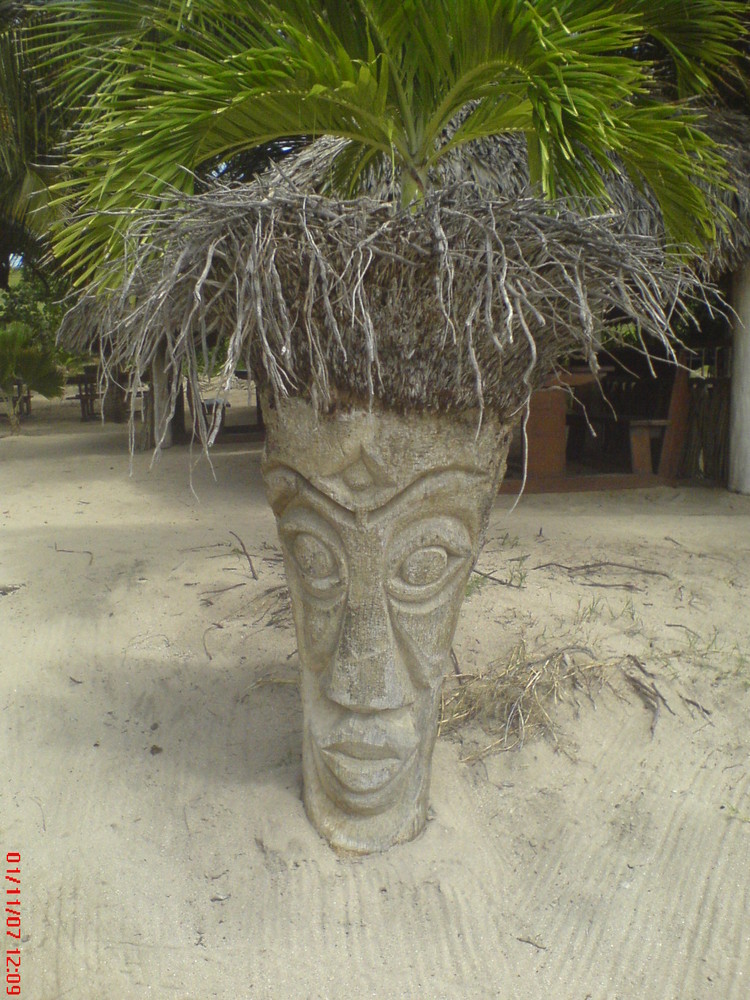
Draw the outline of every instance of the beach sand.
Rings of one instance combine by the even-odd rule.
[[[21,996],[33,1000],[322,1000],[412,998],[471,1000],[745,1000],[750,990],[750,498],[703,486],[602,493],[541,495],[498,498],[478,570],[470,585],[454,647],[461,671],[474,674],[508,661],[521,642],[530,661],[567,647],[576,663],[597,663],[593,685],[566,689],[547,709],[554,734],[528,736],[521,748],[464,762],[494,739],[475,722],[439,739],[434,757],[430,821],[419,839],[378,856],[352,857],[333,852],[306,820],[300,796],[301,717],[296,646],[273,517],[266,504],[259,472],[262,444],[227,440],[212,449],[213,470],[184,447],[129,459],[127,427],[81,422],[77,402],[36,403],[16,437],[0,425],[0,854],[21,853]]]

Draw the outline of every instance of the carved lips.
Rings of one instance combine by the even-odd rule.
[[[320,779],[331,798],[355,805],[358,812],[367,812],[381,809],[388,805],[387,800],[398,792],[398,776],[405,775],[413,761],[419,744],[419,738],[407,711],[374,715],[349,714],[326,734],[312,733],[312,740]]]

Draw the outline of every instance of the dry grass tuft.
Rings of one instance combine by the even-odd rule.
[[[480,674],[460,674],[448,679],[443,691],[438,735],[454,732],[470,721],[477,721],[489,735],[495,737],[488,745],[464,758],[464,762],[473,762],[493,753],[519,748],[529,736],[542,734],[556,740],[555,729],[550,711],[555,704],[576,691],[581,691],[591,698],[593,691],[599,687],[608,662],[597,660],[588,648],[577,646],[564,647],[544,657],[529,659],[525,645],[522,641],[513,649],[508,661],[496,661]]]

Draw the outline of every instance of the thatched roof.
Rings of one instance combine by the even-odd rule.
[[[723,218],[726,225],[719,230],[716,244],[705,251],[700,264],[701,270],[714,278],[726,271],[735,269],[750,256],[750,107],[747,114],[725,108],[710,108],[705,110],[700,126],[721,148],[728,165],[727,189],[717,193],[718,200],[725,212]],[[433,179],[437,187],[468,181],[492,192],[493,196],[510,199],[530,196],[526,139],[524,133],[511,133],[475,141],[463,147],[458,155],[439,161],[440,166]],[[627,219],[627,229],[632,232],[664,239],[664,225],[657,203],[649,194],[639,190],[619,167],[617,157],[612,157],[613,170],[605,178],[605,186],[614,211]],[[314,167],[311,149],[298,156],[298,168],[309,184]],[[387,180],[375,186],[380,191],[387,189]]]
[[[245,186],[220,185],[192,197],[181,196],[132,222],[118,268],[126,261],[128,280],[106,296],[89,295],[68,317],[63,332],[67,344],[80,348],[99,335],[108,365],[129,368],[137,379],[145,372],[159,343],[166,338],[171,364],[195,381],[200,348],[208,355],[217,343],[227,379],[241,362],[276,393],[308,396],[324,408],[345,397],[376,398],[395,408],[447,409],[486,405],[509,420],[522,410],[531,390],[570,354],[588,359],[592,367],[606,327],[627,321],[670,346],[674,321],[694,295],[701,295],[705,261],[691,265],[664,250],[661,217],[653,204],[615,172],[608,181],[613,207],[590,215],[530,197],[521,139],[503,137],[474,144],[445,161],[439,185],[416,211],[399,211],[397,194],[380,182],[369,193],[348,202],[322,194],[335,143],[320,141]],[[739,191],[726,197],[736,216],[711,259],[717,267],[733,263],[750,247],[749,144],[733,143],[729,154]]]
[[[750,114],[724,110],[720,113],[708,114],[703,126],[708,134],[721,145],[729,167],[729,179],[732,187],[722,194],[722,200],[731,213],[726,231],[722,232],[716,246],[707,256],[707,269],[716,277],[722,272],[734,270],[750,257]]]

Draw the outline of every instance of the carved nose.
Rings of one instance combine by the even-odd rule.
[[[339,644],[323,686],[327,697],[332,701],[353,711],[366,712],[401,709],[413,701],[414,697],[408,673],[398,652],[383,595],[360,603],[350,603],[345,614]]]

